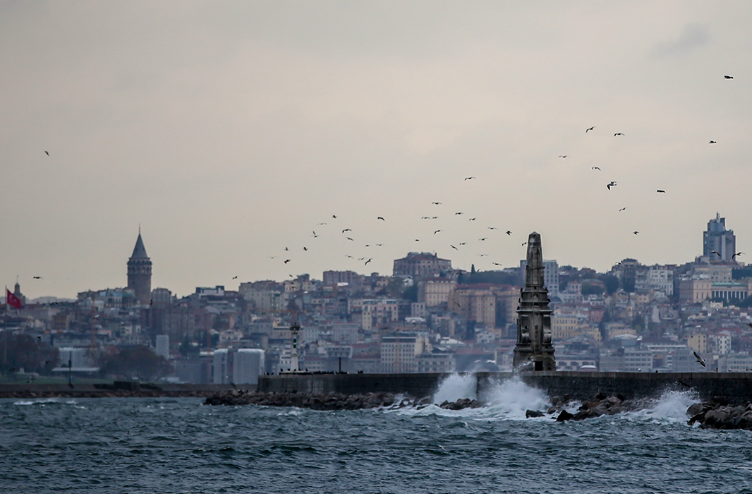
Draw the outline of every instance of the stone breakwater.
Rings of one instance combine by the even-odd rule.
[[[434,403],[430,397],[415,399],[411,397],[401,397],[392,393],[380,392],[357,394],[347,394],[331,392],[323,394],[287,392],[277,393],[268,393],[240,390],[235,389],[227,391],[218,392],[206,398],[204,405],[223,405],[228,406],[251,405],[306,408],[316,410],[351,410],[381,408],[393,408],[414,407],[421,409]],[[443,409],[460,410],[467,408],[478,408],[483,405],[477,400],[465,399],[459,399],[453,402],[445,401],[438,406]]]
[[[569,407],[574,403],[569,395],[556,396],[551,399],[552,404],[546,412],[531,410],[526,410],[526,418],[540,417],[548,415],[560,422],[571,420],[576,421],[599,417],[605,415],[612,415],[620,413],[638,410],[644,408],[647,403],[643,400],[628,400],[619,394],[608,396],[602,393],[598,393],[594,398],[583,403],[574,414],[565,409]]]
[[[687,424],[691,425],[698,423],[701,428],[716,429],[739,429],[752,430],[752,404],[731,406],[725,398],[721,397],[715,397],[707,402],[693,404],[688,408],[687,413],[690,418]]]
[[[0,398],[26,399],[51,398],[126,398],[169,397],[205,397],[211,394],[212,392],[196,390],[197,391],[183,390],[178,391],[134,390],[82,390],[78,391],[74,389],[69,391],[60,391],[56,390],[42,391],[23,390],[17,391],[8,391],[0,393]]]

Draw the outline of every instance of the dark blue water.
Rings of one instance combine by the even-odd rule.
[[[79,493],[209,493],[221,492],[304,493],[349,492],[374,493],[468,493],[491,492],[530,493],[752,493],[752,434],[745,431],[709,431],[687,426],[684,413],[692,397],[669,394],[649,410],[579,422],[557,423],[547,418],[524,420],[524,409],[545,407],[545,397],[519,383],[507,383],[491,393],[491,406],[477,410],[447,411],[432,407],[416,410],[322,412],[256,407],[206,407],[200,399],[104,399],[0,400],[0,491],[4,493],[74,492]],[[443,389],[444,394],[463,390]]]

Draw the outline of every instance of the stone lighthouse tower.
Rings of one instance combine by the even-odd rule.
[[[541,239],[540,234],[534,232],[529,235],[525,279],[525,286],[522,290],[517,311],[518,315],[517,326],[517,341],[514,353],[513,364],[515,368],[532,360],[535,371],[555,371],[556,367],[554,355],[555,350],[552,345],[551,318],[552,311],[549,307],[548,291],[544,286],[544,271]]]
[[[128,285],[127,287],[134,290],[137,302],[142,305],[148,305],[151,300],[151,285],[152,263],[146,252],[140,231],[132,255],[127,263],[127,269]]]

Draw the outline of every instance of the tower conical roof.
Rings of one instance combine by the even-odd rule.
[[[131,259],[148,259],[148,256],[146,252],[145,247],[140,233],[140,231],[132,254]]]

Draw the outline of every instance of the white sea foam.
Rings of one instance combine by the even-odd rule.
[[[528,410],[535,410],[542,411],[550,406],[550,401],[544,392],[539,389],[533,388],[527,385],[516,376],[500,382],[484,392],[483,400],[488,404],[488,413],[492,416],[509,419],[525,419],[525,412]]]
[[[440,404],[445,401],[454,402],[460,399],[468,398],[471,399],[476,399],[477,378],[474,374],[461,374],[453,373],[442,381],[433,397],[433,403]]]
[[[697,394],[690,391],[667,391],[648,408],[627,414],[628,418],[647,419],[659,422],[681,422],[683,423],[687,421],[687,410],[689,406],[699,401]]]

